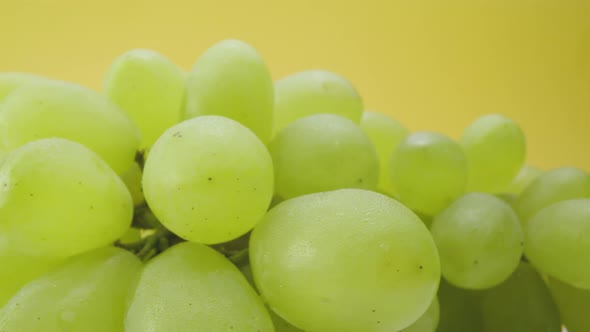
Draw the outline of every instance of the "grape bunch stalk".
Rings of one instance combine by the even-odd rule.
[[[365,109],[362,98],[349,80],[326,70],[307,70],[273,81],[265,61],[253,47],[239,40],[223,40],[205,50],[188,73],[154,50],[135,49],[118,56],[106,71],[102,93],[78,85],[26,73],[0,73],[0,332],[193,332],[561,332],[590,332],[590,173],[570,165],[545,171],[526,164],[526,139],[518,123],[500,114],[487,114],[474,120],[457,140],[435,131],[412,132],[388,115]]]

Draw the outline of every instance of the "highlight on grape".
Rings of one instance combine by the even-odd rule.
[[[518,123],[496,113],[474,119],[457,141],[440,132],[412,132],[392,117],[366,109],[353,84],[339,74],[323,70],[306,70],[274,81],[264,60],[254,48],[239,40],[223,40],[204,51],[188,74],[163,55],[143,48],[120,54],[105,72],[102,92],[28,73],[0,73],[0,332],[274,332],[561,332],[590,332],[590,173],[568,165],[547,171],[526,164],[526,139]]]

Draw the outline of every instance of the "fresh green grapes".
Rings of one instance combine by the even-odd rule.
[[[18,252],[9,244],[0,248],[0,308],[23,286],[30,281],[40,276],[48,271],[62,261],[58,258],[43,256],[42,254],[38,256],[30,255],[26,255]]]
[[[0,73],[0,102],[2,102],[4,98],[17,88],[27,85],[42,81],[44,78],[36,75],[27,73],[9,72]]]
[[[503,191],[511,194],[519,195],[535,180],[544,172],[542,170],[531,166],[526,165],[521,168],[519,172],[513,180],[511,184]]]
[[[168,129],[156,142],[146,160],[143,178],[143,185],[145,198],[155,215],[166,227],[184,239],[209,244],[225,242],[236,238],[252,229],[262,218],[271,200],[273,193],[273,169],[272,160],[264,144],[247,128],[235,121],[221,116],[201,116],[181,123]]]
[[[378,187],[381,191],[391,195],[395,193],[390,177],[390,164],[394,148],[410,133],[403,125],[384,114],[375,112],[364,112],[361,121],[361,127],[367,134],[376,148],[380,163],[380,167]]]
[[[239,122],[253,131],[264,144],[270,140],[273,120],[274,88],[268,68],[256,50],[246,43],[236,40],[224,40],[210,47],[197,61],[188,76],[187,85],[186,118],[190,118],[203,115],[217,115],[229,117]]]
[[[480,305],[479,292],[456,288],[442,278],[438,292],[438,297],[440,308],[439,322],[436,332],[477,332],[484,331],[482,315]]]
[[[524,235],[518,218],[510,206],[498,198],[488,194],[480,193],[470,193],[461,197],[434,219],[431,229],[432,234],[440,254],[443,277],[456,286],[469,289],[483,289],[495,286],[508,278],[517,267],[523,252],[523,243]]]
[[[590,289],[590,238],[590,199],[574,199],[553,204],[543,209],[530,219],[526,228],[525,253],[527,257],[540,271],[578,288]]]
[[[75,257],[44,276],[28,284],[17,293],[0,312],[0,331],[9,332],[55,332],[70,331],[99,332],[124,332],[124,318],[128,296],[141,269],[141,262],[130,253],[118,248],[107,247]]]
[[[479,191],[493,193],[503,192],[512,181],[523,165],[525,160],[526,144],[524,135],[519,125],[507,117],[497,114],[491,114],[480,117],[465,129],[460,140],[465,152],[468,161],[469,175],[467,189],[471,191]]]
[[[549,171],[541,175],[526,188],[518,198],[514,204],[516,211],[524,224],[537,212],[543,208],[560,201],[577,198],[585,198],[590,197],[590,175],[584,171],[573,167],[561,167]]]
[[[408,327],[399,332],[435,332],[437,328],[439,319],[439,315],[440,311],[439,304],[437,297],[436,296],[427,310],[418,320]]]
[[[179,122],[184,111],[185,85],[184,73],[173,63],[165,57],[154,51],[141,49],[137,49],[126,52],[114,60],[105,76],[104,85],[104,93],[124,110],[135,122],[141,131],[142,147],[148,149],[166,129]]]
[[[547,286],[539,274],[528,263],[521,263],[517,269],[510,278],[500,285],[484,292],[481,301],[483,322],[485,327],[483,331],[488,332],[561,332],[560,317],[555,303]]]
[[[548,283],[553,296],[558,306],[563,324],[567,327],[568,332],[581,332],[590,331],[590,290],[585,290],[573,287],[554,278],[548,277]]]
[[[306,195],[288,200],[274,207],[253,231],[250,241],[250,260],[255,281],[262,295],[276,313],[303,330],[310,332],[387,331],[397,331],[410,325],[424,313],[433,300],[440,278],[440,266],[436,247],[427,229],[417,216],[398,202],[384,195],[360,189],[343,189],[334,191]]]
[[[459,145],[443,135],[431,132],[419,132],[410,135],[400,142],[393,154],[390,169],[392,184],[400,201],[413,210],[426,215],[435,215],[452,203],[454,199],[463,193],[467,179],[467,166],[465,156]]]
[[[131,197],[120,178],[97,155],[80,144],[59,138],[48,138],[25,144],[7,155],[0,167],[0,235],[0,243],[15,247],[24,254],[66,257],[106,245],[123,235],[131,223],[133,208]]]
[[[196,243],[184,242],[169,249],[147,264],[139,282],[125,321],[125,332],[167,332],[171,331],[178,332],[206,331],[227,332],[239,331],[248,332],[274,332],[272,322],[262,302],[252,288],[234,265],[220,254],[208,247]]]
[[[4,150],[9,152],[28,142],[44,138],[59,137],[71,140],[82,144],[96,153],[109,164],[114,171],[120,174],[128,170],[134,159],[136,151],[139,146],[139,133],[133,122],[113,103],[106,98],[89,89],[74,84],[55,81],[46,81],[25,86],[14,91],[5,99],[0,114],[0,141]]]
[[[361,97],[350,82],[337,74],[323,70],[309,70],[290,75],[275,82],[274,134],[278,133],[285,127],[296,120],[313,114],[328,113],[342,116],[356,123],[360,122],[363,110],[363,103]]]
[[[269,146],[275,169],[275,189],[277,194],[285,199],[311,193],[346,188],[376,189],[378,179],[379,165],[378,157],[374,147],[369,138],[358,125],[349,120],[339,116],[330,114],[317,114],[297,120],[282,130],[273,140]]]

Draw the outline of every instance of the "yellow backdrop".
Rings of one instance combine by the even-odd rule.
[[[102,74],[114,57],[131,48],[152,48],[166,55],[187,70],[205,48],[223,38],[240,38],[254,45],[265,57],[275,79],[300,70],[318,68],[333,70],[349,78],[363,95],[367,108],[385,112],[406,124],[412,130],[434,130],[458,137],[463,127],[479,115],[490,112],[503,113],[519,121],[528,137],[529,163],[546,168],[562,165],[571,165],[590,169],[590,0],[584,0],[236,0],[108,0],[92,1],[70,0],[0,0],[0,71],[30,71],[100,89]]]

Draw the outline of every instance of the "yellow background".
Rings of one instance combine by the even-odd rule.
[[[387,113],[406,124],[412,130],[437,130],[457,138],[463,127],[479,115],[490,112],[504,113],[522,124],[528,139],[529,163],[546,168],[567,164],[590,169],[590,0],[284,0],[214,0],[144,0],[0,0],[0,71],[30,71],[100,89],[102,75],[113,58],[131,48],[152,48],[166,55],[187,70],[204,49],[222,38],[240,38],[255,46],[265,58],[275,79],[300,70],[318,68],[333,70],[349,78],[363,95],[366,107]]]

